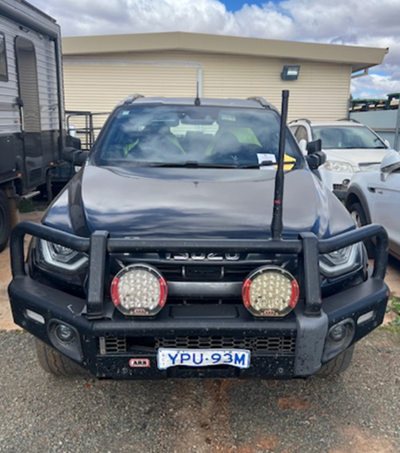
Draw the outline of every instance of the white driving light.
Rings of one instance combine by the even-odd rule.
[[[287,315],[296,306],[299,296],[299,289],[298,284],[294,277],[287,271],[279,267],[273,266],[267,266],[257,269],[251,273],[243,283],[242,292],[242,296],[243,302],[246,307],[254,316],[267,317],[281,317]]]
[[[165,304],[167,296],[167,285],[165,280],[158,270],[151,266],[146,264],[134,264],[128,266],[120,271],[114,278],[111,285],[111,297],[114,304],[123,314],[131,316],[152,316],[158,313]]]

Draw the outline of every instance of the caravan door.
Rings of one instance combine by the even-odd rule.
[[[26,189],[33,188],[43,182],[43,157],[39,95],[37,65],[35,48],[32,42],[24,37],[18,36],[15,40],[15,49],[17,64],[17,72],[19,88],[21,113],[22,138],[24,142],[25,164],[24,172],[26,176]]]

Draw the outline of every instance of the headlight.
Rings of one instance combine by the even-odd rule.
[[[325,277],[336,277],[353,271],[359,268],[363,265],[363,246],[361,242],[353,245],[333,252],[325,255],[321,255],[319,263],[321,272]]]
[[[353,167],[348,163],[339,161],[335,161],[327,160],[324,165],[325,169],[329,170],[330,171],[336,172],[353,173],[354,171]]]
[[[87,255],[68,248],[61,245],[43,240],[38,240],[39,262],[48,266],[62,270],[68,273],[74,273],[81,269],[88,263],[88,259]]]
[[[266,266],[257,269],[248,276],[244,282],[242,288],[242,297],[244,305],[254,316],[265,317],[281,317],[286,315],[293,310],[297,303],[299,296],[299,288],[296,280],[288,271],[276,266]]]

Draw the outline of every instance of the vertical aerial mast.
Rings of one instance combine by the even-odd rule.
[[[284,161],[285,151],[286,129],[288,106],[289,90],[283,90],[282,93],[281,121],[280,126],[280,135],[278,157],[278,166],[276,174],[275,183],[274,198],[273,215],[271,225],[272,239],[280,239],[282,235],[283,223],[282,219],[283,215],[283,208],[282,204],[283,202],[284,180]]]

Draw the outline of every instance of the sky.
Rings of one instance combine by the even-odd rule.
[[[387,93],[400,92],[400,0],[275,0],[271,1],[213,0],[40,0],[28,0],[34,5],[56,19],[61,27],[63,36],[73,36],[172,31],[180,31],[299,41],[390,48],[383,64],[370,70],[370,75],[352,80],[352,97],[384,97]]]

